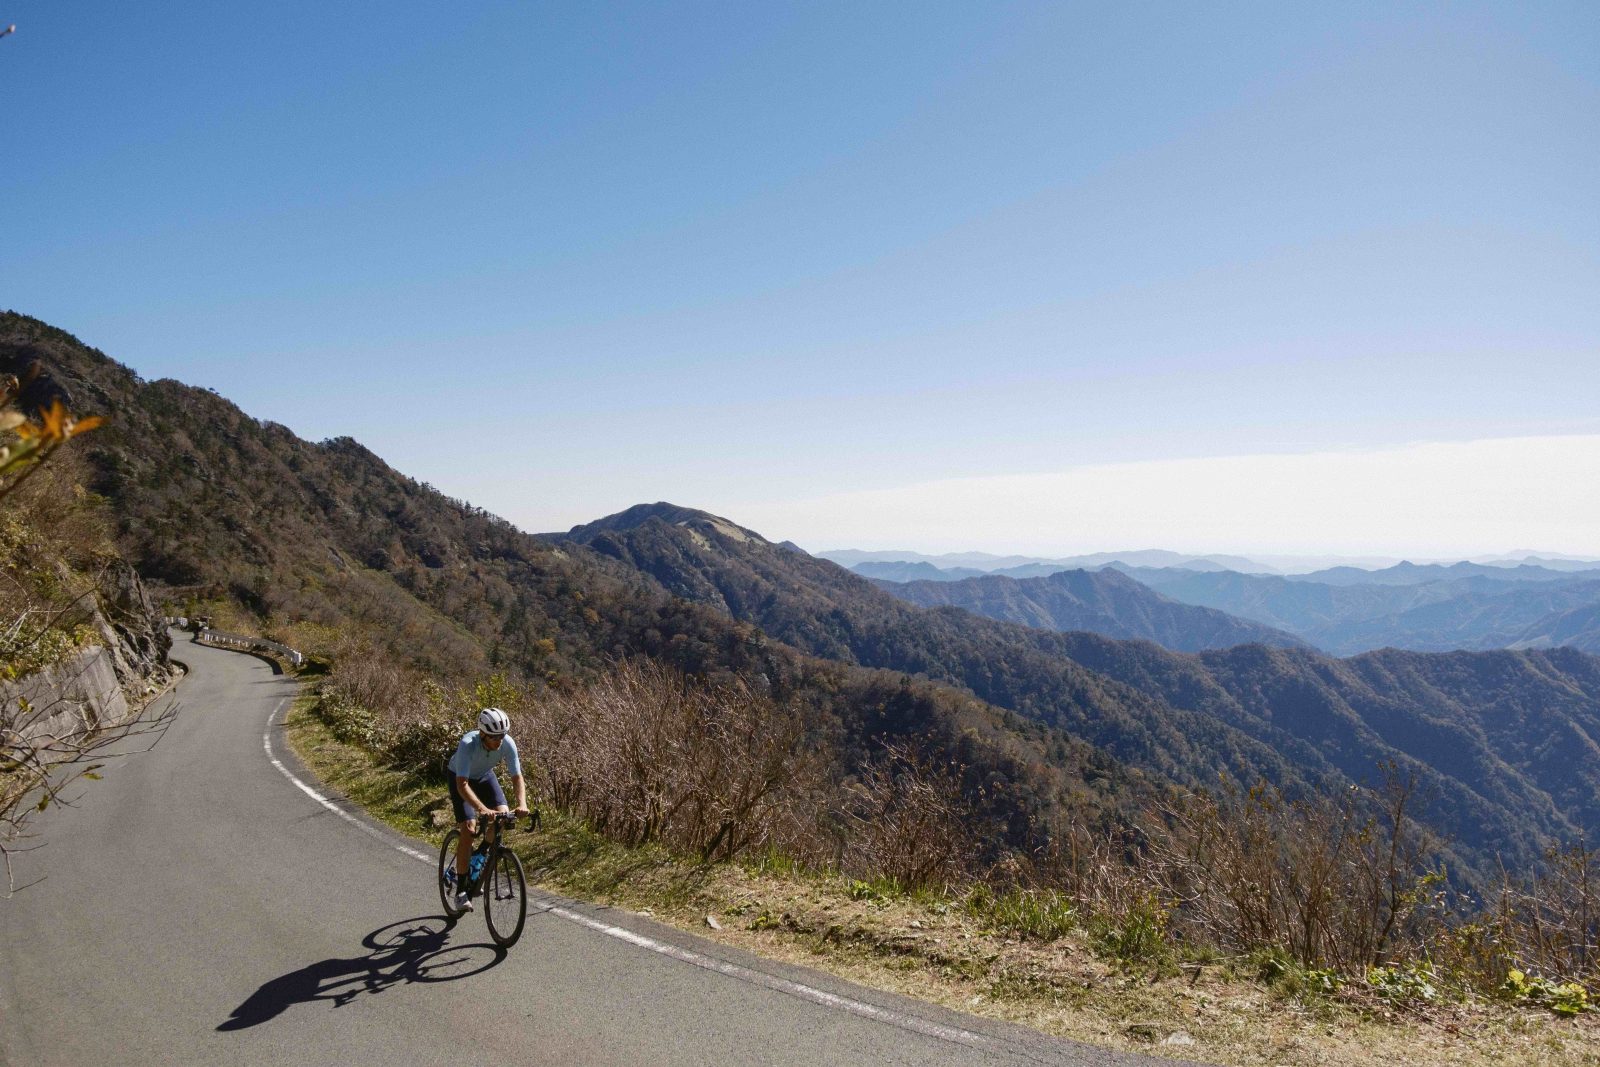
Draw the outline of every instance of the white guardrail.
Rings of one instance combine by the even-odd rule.
[[[195,632],[197,641],[218,647],[250,652],[262,652],[282,657],[295,667],[301,666],[305,660],[302,653],[285,645],[259,638],[227,633],[201,624]],[[165,622],[169,625],[187,630],[192,628],[190,619],[183,617],[166,617]]]

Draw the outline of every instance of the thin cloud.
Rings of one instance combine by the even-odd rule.
[[[1380,450],[1168,460],[1073,467],[1059,472],[945,480],[792,501],[752,501],[730,510],[763,533],[817,548],[852,546],[1056,553],[1146,547],[1201,551],[1382,553],[1415,556],[1466,556],[1528,548],[1600,557],[1600,434],[1422,443]]]

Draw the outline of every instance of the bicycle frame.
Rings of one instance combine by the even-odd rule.
[[[491,937],[501,948],[513,944],[521,935],[527,912],[527,889],[524,869],[514,850],[507,845],[504,835],[517,821],[514,813],[493,812],[479,819],[481,834],[475,834],[475,846],[471,851],[471,860],[480,865],[477,875],[459,883],[456,876],[458,830],[450,830],[441,844],[438,872],[440,898],[447,917],[452,923],[470,908],[470,904],[459,907],[455,903],[464,892],[468,899],[481,896]],[[531,814],[529,830],[536,828],[540,821],[537,812]]]
[[[516,817],[514,813],[504,812],[492,812],[478,819],[481,828],[476,836],[478,840],[471,850],[475,856],[481,848],[484,862],[478,878],[468,878],[472,890],[481,890],[484,880],[496,866],[503,843],[503,834],[515,825]]]

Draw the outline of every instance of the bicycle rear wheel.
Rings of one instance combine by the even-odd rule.
[[[500,946],[507,947],[515,943],[521,935],[525,923],[527,906],[525,874],[519,858],[508,849],[501,849],[498,854],[493,868],[484,879],[483,900],[486,919],[491,937]]]
[[[442,905],[447,918],[454,920],[464,913],[464,909],[458,909],[455,905],[456,884],[453,878],[447,882],[445,876],[447,871],[453,871],[455,866],[455,854],[460,833],[458,829],[453,828],[446,833],[441,847],[436,876],[436,881]]]

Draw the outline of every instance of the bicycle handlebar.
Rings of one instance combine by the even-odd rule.
[[[479,817],[482,821],[491,821],[497,824],[502,824],[510,828],[514,827],[516,822],[516,812],[503,812],[493,811]],[[529,814],[529,823],[527,828],[530,832],[536,829],[543,823],[538,809],[532,809]]]

